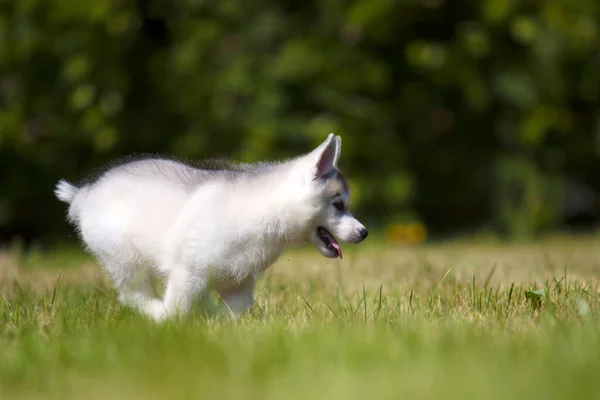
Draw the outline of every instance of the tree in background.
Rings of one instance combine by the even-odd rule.
[[[497,0],[327,0],[315,2],[223,0],[215,3],[201,0],[100,0],[92,2],[71,0],[0,1],[0,233],[3,238],[63,235],[69,228],[64,221],[64,208],[52,198],[52,187],[59,177],[80,178],[93,168],[116,157],[135,152],[163,152],[186,158],[231,156],[245,161],[292,156],[313,147],[330,131],[344,136],[343,168],[351,179],[357,212],[382,226],[422,220],[434,234],[487,227],[508,237],[529,237],[557,227],[561,221],[561,207],[566,178],[586,183],[598,192],[600,167],[600,5],[594,0],[573,2]]]

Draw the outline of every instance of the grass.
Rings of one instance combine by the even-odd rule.
[[[425,399],[600,398],[600,340],[598,275],[600,262],[597,239],[562,239],[522,245],[465,242],[399,249],[376,244],[345,247],[345,260],[327,260],[309,248],[286,253],[260,281],[252,313],[236,322],[200,316],[159,326],[119,306],[111,286],[94,261],[77,252],[21,254],[17,251],[0,253],[0,399],[167,399],[186,398],[331,399],[394,398]]]

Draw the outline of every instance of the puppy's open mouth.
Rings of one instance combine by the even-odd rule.
[[[317,235],[329,251],[336,255],[336,257],[342,258],[342,252],[340,246],[334,237],[329,231],[322,227],[317,227]]]

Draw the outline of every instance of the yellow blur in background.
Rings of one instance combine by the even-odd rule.
[[[412,222],[411,223],[401,224],[393,224],[386,229],[384,235],[386,241],[398,244],[406,244],[413,245],[420,244],[426,241],[427,237],[427,228],[422,222]]]

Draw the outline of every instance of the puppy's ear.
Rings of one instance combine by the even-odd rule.
[[[339,155],[338,147],[341,148],[337,143],[341,144],[341,140],[339,140],[331,133],[324,142],[310,153],[309,153],[307,157],[311,167],[311,172],[313,180],[324,178],[331,174],[335,169]]]
[[[340,136],[338,135],[339,136],[335,136],[336,150],[336,151],[333,163],[334,167],[338,168],[337,167],[338,163],[341,153],[342,145],[342,140]]]

